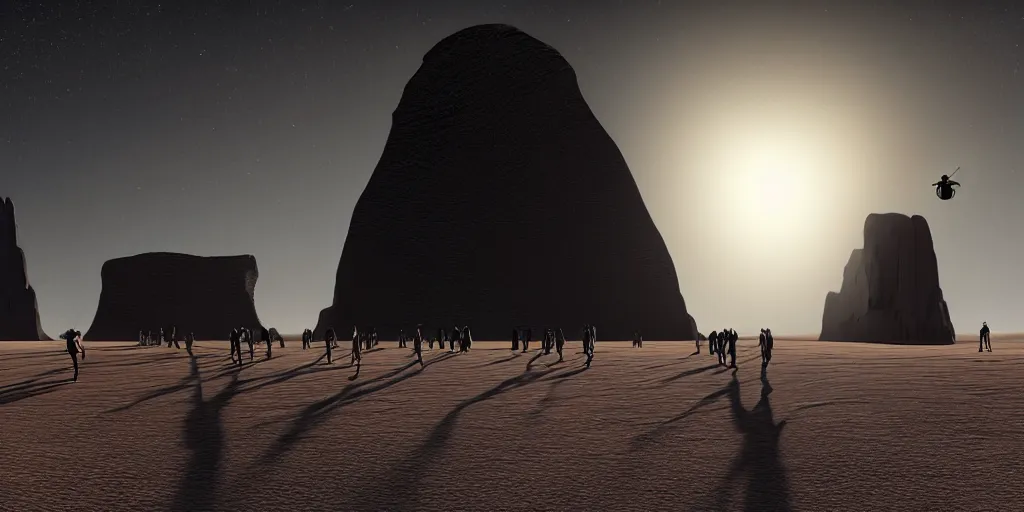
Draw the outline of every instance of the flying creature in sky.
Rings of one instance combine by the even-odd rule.
[[[939,182],[932,184],[932,186],[936,187],[936,196],[943,200],[947,200],[951,199],[955,196],[956,190],[954,187],[960,187],[959,183],[950,179],[953,175],[942,175]],[[953,174],[959,171],[960,167],[957,167]]]

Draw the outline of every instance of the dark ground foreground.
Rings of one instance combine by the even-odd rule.
[[[0,511],[280,510],[593,511],[720,510],[1007,511],[1024,509],[1024,344],[996,340],[993,353],[978,354],[976,342],[942,347],[907,347],[778,340],[769,376],[771,394],[764,395],[756,342],[741,341],[737,382],[707,354],[693,355],[693,343],[648,343],[638,351],[623,343],[599,342],[593,368],[583,371],[579,342],[570,343],[564,364],[554,356],[511,355],[505,343],[477,343],[470,354],[425,353],[426,368],[411,365],[410,351],[382,341],[386,348],[365,353],[361,373],[348,366],[348,350],[336,351],[336,365],[311,364],[323,351],[301,351],[298,341],[274,350],[275,358],[234,371],[226,365],[227,343],[200,342],[194,367],[183,350],[90,343],[79,383],[70,384],[70,361],[59,342],[0,343]]]

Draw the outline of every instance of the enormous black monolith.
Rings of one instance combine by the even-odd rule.
[[[29,341],[50,340],[41,327],[36,296],[35,292],[28,281],[26,259],[23,251],[18,244],[16,219],[14,206],[10,198],[0,198],[0,341]]]
[[[571,338],[585,323],[597,324],[600,340],[627,340],[639,328],[649,340],[693,340],[697,330],[682,298],[672,260],[619,150],[594,116],[580,92],[574,70],[556,50],[508,25],[484,25],[467,28],[441,41],[427,53],[400,100],[381,159],[355,207],[337,272],[333,305],[322,311],[316,331],[319,338],[329,326],[346,333],[353,325],[376,326],[383,336],[394,336],[421,323],[431,328],[470,325],[475,339],[505,340],[511,326],[562,327]]]
[[[254,289],[259,275],[255,259],[252,255],[205,257],[174,253],[147,253],[107,261],[101,269],[102,289],[95,318],[84,338],[88,340],[113,341],[137,340],[140,330],[155,330],[176,326],[180,338],[191,331],[198,340],[226,340],[234,327],[246,326],[258,332],[261,327],[254,305]]]
[[[877,342],[901,344],[951,344],[955,342],[955,333],[939,283],[937,260],[929,227],[924,217],[891,213],[869,215],[865,221],[863,249],[854,249],[845,268],[841,292],[828,292],[825,302],[820,340]]]

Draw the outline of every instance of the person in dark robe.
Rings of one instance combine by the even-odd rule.
[[[145,345],[144,340],[145,342],[144,334],[142,330],[139,331],[138,346],[143,346]]]
[[[375,327],[371,328],[371,347],[376,347],[378,344],[379,340],[377,331]]]
[[[424,337],[422,330],[422,325],[417,325],[414,336],[414,351],[422,351],[422,345]],[[418,344],[419,348],[417,350],[416,346]]]
[[[595,349],[597,340],[596,327],[594,324],[590,324],[590,352],[593,353]]]
[[[358,328],[354,328],[351,346],[351,355],[350,364],[355,364],[361,361],[361,349],[363,345],[363,338],[367,338],[366,333],[359,333]]]
[[[561,362],[563,361],[563,351],[565,343],[564,333],[560,327],[556,332],[555,338],[556,350],[559,357],[558,361]]]
[[[256,341],[254,336],[249,328],[243,328],[244,333],[244,337],[248,347],[250,356],[250,361],[254,361],[255,345]]]
[[[417,332],[414,338],[413,343],[413,347],[414,353],[420,365],[423,366],[422,353],[422,345],[423,341],[420,330],[421,329],[417,328]]]
[[[591,345],[586,352],[587,360],[586,358],[585,364],[588,369],[591,365],[594,355],[594,351]],[[591,331],[588,329],[586,334],[589,340],[592,335]]]
[[[238,350],[239,340],[239,333],[236,327],[230,331],[229,337],[230,349],[230,358],[232,364],[236,364],[236,351]]]
[[[427,337],[427,339],[428,349],[433,350],[434,342],[435,342],[435,338]]]
[[[731,330],[728,340],[727,351],[730,360],[728,367],[731,368],[737,368],[736,363],[736,346],[738,339],[738,335],[735,330]]]
[[[194,357],[192,350],[193,345],[195,341],[195,337],[193,332],[189,332],[186,336],[185,341],[186,351],[190,357]]]
[[[715,347],[717,343],[718,339],[718,332],[713,330],[708,336],[708,345],[710,354],[713,355],[715,354]]]
[[[177,335],[176,326],[171,326],[169,330],[168,337],[169,337],[168,344],[168,348],[170,348],[172,344],[176,349],[180,350],[180,346],[177,339]]]
[[[987,322],[983,322],[983,325],[980,331],[979,346],[979,352],[982,352],[984,347],[991,353],[990,336],[990,330],[988,326],[987,327]]]
[[[726,345],[731,336],[731,332],[730,329],[724,329],[719,337],[719,342],[717,347],[716,352],[718,356],[719,364],[726,365],[727,363]]]
[[[464,352],[468,352],[471,348],[472,344],[472,338],[470,328],[469,326],[465,326],[462,331],[462,339],[460,345],[460,351]]]
[[[765,359],[763,363],[763,369],[765,369],[771,360],[774,342],[773,336],[770,328],[766,330],[765,353]]]
[[[302,349],[304,350],[310,348],[313,341],[313,331],[308,328],[304,330],[303,337],[303,341],[302,339],[303,344]]]
[[[77,382],[79,374],[79,367],[78,354],[82,353],[82,359],[84,362],[85,356],[85,350],[81,343],[81,333],[74,329],[70,329],[59,336],[66,341],[66,349],[72,360],[74,372],[72,381]]]
[[[523,347],[522,352],[524,353],[528,351],[529,344],[532,340],[532,328],[528,327],[525,332],[525,337],[523,341]]]
[[[460,328],[456,325],[453,329],[452,333],[449,347],[450,347],[449,351],[454,352],[456,347],[455,346],[456,342],[459,342],[460,345],[459,350],[461,353],[462,334]]]
[[[332,350],[336,342],[336,336],[335,332],[333,328],[329,328],[326,332],[325,337],[325,346],[326,352],[325,352],[328,364],[333,364],[332,354]]]
[[[511,350],[516,352],[519,348],[519,330],[514,328],[512,331]]]
[[[584,354],[589,354],[589,349],[590,345],[589,342],[590,334],[589,325],[585,325],[583,330],[582,337],[582,342],[583,350],[582,348]]]
[[[398,347],[403,349],[406,345],[406,337],[404,333],[404,330],[400,330],[398,337]]]

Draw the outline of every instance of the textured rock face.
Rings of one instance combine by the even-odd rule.
[[[101,267],[102,289],[96,315],[84,339],[89,340],[118,341],[137,340],[139,331],[175,325],[180,339],[192,331],[198,340],[225,340],[234,327],[246,326],[258,333],[261,326],[254,307],[254,289],[259,275],[255,259],[252,255],[213,257],[205,257],[172,253],[148,253],[108,261]]]
[[[680,292],[673,263],[620,152],[590,110],[579,89],[574,71],[558,51],[514,28],[500,25],[473,26],[446,38],[427,53],[393,114],[393,124],[382,156],[355,208],[337,272],[333,306],[322,311],[316,332],[319,338],[329,326],[346,333],[354,325],[376,326],[383,336],[395,336],[400,328],[409,333],[419,322],[431,329],[469,324],[476,339],[505,340],[512,325],[562,326],[569,334],[589,322],[597,325],[601,339],[629,339],[637,328],[650,340],[692,340],[697,333]]]
[[[36,295],[27,278],[27,268],[24,253],[18,245],[17,228],[14,205],[9,198],[0,198],[0,341],[34,341],[51,339],[43,332],[40,322]]]
[[[955,342],[954,330],[939,284],[937,262],[927,221],[922,217],[890,213],[868,215],[864,230],[864,248],[854,250],[845,268],[842,287],[839,293],[831,292],[826,296],[820,340],[880,342],[904,344],[951,344]]]

